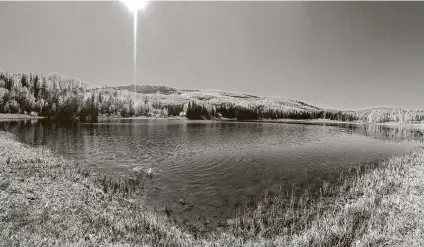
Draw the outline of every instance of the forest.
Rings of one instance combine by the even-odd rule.
[[[380,108],[358,111],[345,111],[321,109],[319,110],[289,110],[274,108],[266,108],[262,106],[250,106],[246,107],[238,106],[232,103],[217,105],[213,107],[199,104],[193,101],[194,102],[189,102],[186,114],[186,117],[190,119],[203,119],[224,118],[241,120],[282,119],[308,120],[317,119],[323,119],[339,121],[354,122],[381,123],[391,122],[410,123],[420,122],[424,120],[424,111],[422,110],[418,111],[401,109],[384,108]]]
[[[76,120],[86,122],[96,122],[100,116],[111,117],[136,117],[140,116],[153,117],[162,117],[185,116],[189,119],[226,119],[249,120],[274,119],[324,119],[340,121],[353,121],[373,123],[396,122],[420,122],[424,120],[424,110],[407,110],[399,108],[379,108],[357,111],[342,111],[329,109],[311,108],[309,110],[278,107],[263,104],[241,105],[231,102],[212,103],[206,100],[195,99],[179,100],[155,94],[134,93],[127,90],[120,90],[116,88],[95,86],[87,82],[61,76],[57,74],[50,74],[46,76],[35,74],[10,74],[0,71],[0,113],[20,113],[49,118],[58,121],[65,121]]]
[[[76,120],[89,122],[98,120],[99,116],[106,116],[129,117],[136,116],[159,117],[178,116],[183,109],[183,104],[164,104],[156,100],[152,102],[147,96],[143,98],[136,97],[126,90],[117,90],[112,88],[98,87],[85,82],[61,76],[56,74],[52,74],[45,76],[34,74],[14,74],[10,75],[6,73],[0,72],[0,113],[21,113],[45,117],[59,121],[63,121]]]

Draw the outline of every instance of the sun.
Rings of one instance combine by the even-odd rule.
[[[134,69],[133,67],[134,75],[134,92],[136,92],[137,76],[137,36],[138,16],[138,11],[140,10],[144,10],[148,4],[149,0],[121,0],[127,7],[132,13],[133,17],[133,46],[134,44],[133,51],[133,59]]]
[[[149,1],[147,0],[121,0],[121,2],[122,2],[126,5],[128,9],[134,13],[135,13],[139,10],[141,10],[145,9]]]

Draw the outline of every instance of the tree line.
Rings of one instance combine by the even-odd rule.
[[[86,82],[53,74],[46,76],[35,74],[9,74],[0,71],[0,113],[19,113],[35,115],[50,118],[59,121],[70,121],[74,120],[85,121],[97,121],[99,116],[136,117],[134,116],[160,117],[179,116],[184,107],[184,104],[178,104],[164,103],[142,94],[136,94],[123,90],[118,90],[111,88],[102,88],[94,86]]]
[[[380,108],[358,111],[343,111],[313,108],[307,110],[281,106],[275,107],[255,104],[244,106],[229,102],[213,104],[206,100],[174,100],[168,101],[154,94],[133,93],[126,90],[118,90],[114,88],[94,86],[86,82],[54,74],[45,76],[37,74],[9,74],[0,71],[0,113],[21,113],[41,116],[62,121],[78,120],[83,121],[97,121],[100,116],[116,117],[135,117],[139,116],[154,117],[166,117],[179,116],[183,112],[188,119],[220,119],[224,118],[242,120],[279,119],[324,119],[340,121],[357,121],[373,123],[394,122],[412,122],[424,120],[424,110],[408,110],[397,108]]]
[[[194,102],[189,102],[186,116],[190,119],[198,119],[225,118],[241,120],[284,119],[306,120],[319,119],[332,120],[337,121],[352,122],[356,121],[361,122],[375,123],[396,122],[420,122],[424,120],[424,110],[411,110],[387,108],[381,108],[359,111],[347,111],[333,110],[315,109],[311,110],[270,108],[265,106],[255,106],[251,105],[247,106],[237,106],[232,103],[223,103],[218,105],[210,106],[206,104],[201,104]]]

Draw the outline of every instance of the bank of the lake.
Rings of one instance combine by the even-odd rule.
[[[315,124],[338,125],[342,124],[361,125],[376,125],[383,126],[406,127],[417,127],[419,128],[424,127],[424,122],[418,122],[414,123],[406,122],[389,122],[377,123],[373,123],[358,121],[342,121],[326,119],[304,119],[306,120],[300,119],[275,119],[277,120],[269,119],[262,119],[260,120],[244,120],[241,122],[250,122],[273,123],[277,123],[310,124]],[[233,120],[225,119],[225,121],[236,121],[238,120]]]
[[[0,120],[17,120],[34,119],[42,119],[43,117],[29,115],[27,114],[14,114],[4,113],[0,113]]]
[[[409,127],[415,127],[424,128],[424,121],[414,123],[406,122],[393,122],[375,123],[371,123],[360,121],[342,121],[326,119],[270,119],[248,120],[244,120],[230,119],[221,117],[219,118],[213,118],[209,120],[218,121],[243,122],[250,122],[273,123],[283,123],[306,124],[326,124],[330,125],[335,124],[344,124],[365,125],[369,124],[376,125],[390,126]],[[112,115],[110,116],[101,115],[97,118],[100,120],[132,119],[152,119],[185,120],[189,120],[188,118],[180,116],[158,117],[136,116],[138,117],[125,117]],[[0,120],[15,120],[38,119],[42,119],[45,117],[38,116],[34,116],[26,114],[22,114],[0,113]]]
[[[225,233],[216,231],[197,239],[169,221],[166,216],[151,211],[144,206],[142,176],[115,178],[93,172],[44,148],[34,148],[18,142],[13,135],[0,131],[0,242],[2,246],[13,246],[17,245],[30,246],[103,246],[110,245],[119,246],[301,246],[422,246],[424,242],[424,213],[421,209],[424,205],[424,148],[418,148],[410,153],[380,162],[377,167],[366,169],[362,172],[342,175],[339,183],[323,185],[321,197],[286,198],[284,194],[266,197],[256,208],[237,218],[229,221]]]
[[[125,119],[165,119],[176,120],[180,119],[183,120],[187,120],[187,118],[185,117],[176,116],[168,117],[150,117],[144,116],[130,117],[112,116],[106,116],[102,115],[97,119],[102,120],[108,120]]]
[[[138,177],[128,178],[118,178],[106,177],[87,170],[75,163],[60,156],[54,155],[50,150],[43,148],[33,148],[18,142],[12,134],[0,131],[0,246],[94,246],[134,244],[156,246],[166,243],[172,243],[178,246],[190,246],[190,237],[185,235],[162,216],[150,212],[143,204],[143,197],[142,178]]]

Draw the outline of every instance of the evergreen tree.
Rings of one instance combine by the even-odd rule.
[[[26,75],[24,73],[21,78],[21,82],[20,80],[22,87],[26,87],[28,88],[29,86],[28,79]]]
[[[39,99],[40,86],[39,85],[39,78],[40,77],[36,76],[35,77],[33,80],[33,89],[34,97],[37,99]]]

